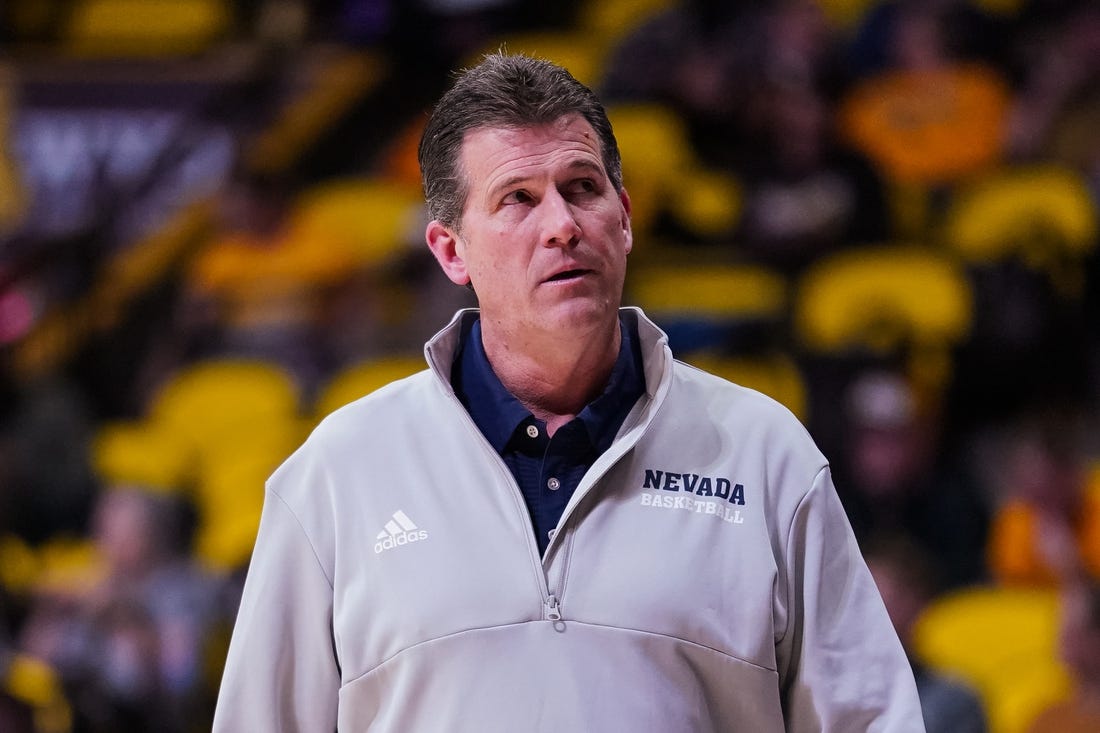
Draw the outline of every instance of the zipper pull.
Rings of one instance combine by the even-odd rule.
[[[546,614],[547,619],[555,622],[562,619],[558,604],[558,601],[555,595],[549,594],[545,602]]]

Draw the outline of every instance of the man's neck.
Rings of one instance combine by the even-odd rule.
[[[486,354],[493,369],[503,386],[536,417],[545,422],[548,434],[552,436],[557,429],[571,420],[592,400],[604,390],[617,358],[621,342],[618,318],[607,327],[587,333],[572,333],[565,335],[542,333],[527,333],[518,338],[499,338],[486,323],[482,323],[482,338]]]

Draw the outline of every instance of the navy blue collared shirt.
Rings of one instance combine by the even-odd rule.
[[[620,320],[621,342],[620,351],[604,391],[584,408],[574,419],[557,429],[552,438],[547,436],[545,423],[534,416],[504,387],[490,365],[483,346],[480,320],[476,320],[465,336],[454,364],[451,381],[456,394],[488,441],[501,456],[513,475],[526,501],[540,553],[544,552],[564,509],[583,476],[595,461],[611,444],[627,415],[646,388],[637,334]]]

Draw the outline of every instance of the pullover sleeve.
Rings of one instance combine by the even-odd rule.
[[[289,506],[269,487],[222,679],[213,728],[214,733],[240,733],[244,731],[268,731],[272,733],[319,733],[336,730],[338,693],[340,681],[332,630],[333,588],[305,532]]]
[[[787,540],[786,561],[787,627],[777,646],[787,732],[826,731],[832,733],[924,733],[924,724],[912,670],[869,571],[863,559],[826,466],[816,475],[812,487],[796,508]]]

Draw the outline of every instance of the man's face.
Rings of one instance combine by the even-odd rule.
[[[485,329],[508,335],[539,331],[578,332],[612,323],[621,300],[627,256],[632,246],[628,195],[613,188],[603,164],[598,136],[588,122],[578,115],[568,115],[551,124],[524,128],[480,128],[467,133],[460,155],[461,173],[465,177],[467,196],[461,222],[454,230],[432,221],[427,230],[428,242],[447,275],[458,284],[471,283],[477,295]]]

